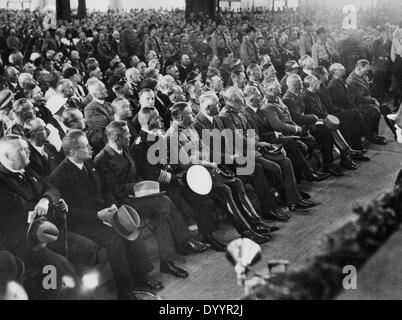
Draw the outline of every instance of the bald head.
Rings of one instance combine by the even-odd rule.
[[[22,137],[15,135],[9,135],[0,139],[0,163],[7,168],[14,170],[20,170],[25,169],[29,162],[30,151],[27,143]]]
[[[244,100],[244,96],[241,90],[233,87],[228,87],[225,92],[224,95],[225,104],[231,107],[238,111],[240,111],[244,105],[245,101]]]

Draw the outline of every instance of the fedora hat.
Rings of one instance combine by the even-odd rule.
[[[0,283],[6,283],[10,281],[21,281],[25,271],[25,266],[22,260],[7,251],[0,251]]]
[[[164,191],[160,192],[160,185],[158,182],[152,181],[143,181],[134,185],[134,197],[136,198],[140,198],[153,196],[162,195],[166,193]]]
[[[130,241],[134,241],[139,237],[140,233],[140,222],[141,224],[140,218],[136,210],[129,206],[123,205],[113,216],[110,220],[109,223],[116,232],[123,237]]]
[[[334,131],[338,129],[340,124],[340,120],[335,116],[331,115],[328,115],[324,120],[324,124],[329,130]]]
[[[47,244],[55,242],[58,238],[59,232],[58,228],[52,223],[47,220],[47,219],[43,217],[39,217],[34,219],[29,226],[27,234],[27,240],[28,248],[34,251],[37,251],[47,246]]]
[[[211,175],[209,171],[205,167],[198,165],[194,165],[187,171],[186,178],[187,184],[191,190],[197,194],[202,195],[207,195],[211,192],[213,183]]]
[[[50,98],[49,99],[46,104],[47,109],[49,109],[53,115],[55,114],[66,104],[67,100],[67,99],[59,95],[55,95]]]
[[[402,108],[399,108],[398,112],[395,114],[391,114],[387,115],[388,119],[392,120],[393,121],[397,124],[400,129],[402,129]]]
[[[11,90],[5,89],[4,89],[0,91],[0,110],[6,107],[11,102],[14,97],[14,95]]]

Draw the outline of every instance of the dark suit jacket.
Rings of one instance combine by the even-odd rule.
[[[329,82],[328,87],[328,89],[329,95],[334,105],[345,110],[351,109],[355,108],[352,95],[351,94],[346,83],[343,80],[339,79],[334,79],[334,78]]]
[[[21,180],[8,170],[4,166],[0,164],[0,250],[7,249],[11,250],[14,248],[24,247],[26,242],[26,234],[28,226],[27,222],[28,216],[28,212],[33,210],[40,199],[44,198],[48,198],[53,205],[60,199],[59,191],[48,183],[46,180],[40,177],[34,172],[28,168],[26,170],[26,175],[28,183]]]
[[[56,149],[53,145],[46,143],[44,146],[44,151],[48,156],[47,160],[35,149],[31,143],[29,143],[30,152],[30,161],[29,168],[36,172],[39,176],[44,177],[49,177],[52,171],[57,168],[63,159],[63,157]]]
[[[349,88],[350,92],[354,98],[354,100],[355,104],[359,105],[370,104],[375,104],[376,100],[375,99],[371,97],[371,92],[369,83],[367,78],[358,76],[354,71],[353,71],[347,79],[346,82]]]
[[[61,164],[57,167],[50,177],[50,183],[58,188],[63,199],[65,200],[69,207],[69,220],[73,228],[75,224],[80,224],[90,222],[95,222],[99,221],[97,217],[97,212],[110,206],[114,203],[113,197],[102,189],[100,178],[93,164],[89,161],[85,163],[88,174],[81,170],[66,157]]]
[[[94,163],[97,169],[101,179],[101,182],[106,190],[112,194],[121,205],[124,199],[133,194],[133,190],[136,180],[136,168],[134,160],[128,150],[123,151],[124,156],[117,153],[108,145],[95,157]]]
[[[276,135],[270,124],[268,122],[264,113],[260,109],[255,112],[251,107],[247,106],[243,110],[243,114],[244,114],[250,126],[250,127],[254,128],[261,141],[271,143],[275,143],[277,139]]]
[[[289,110],[292,118],[294,122],[300,126],[306,125],[315,124],[315,118],[314,116],[305,114],[305,105],[303,99],[301,95],[298,96],[294,94],[288,90],[285,94],[283,98],[283,103],[285,103]]]
[[[90,142],[96,153],[98,152],[103,148],[105,144],[105,137],[104,133],[107,125],[112,121],[113,117],[113,111],[110,104],[106,102],[103,105],[94,100],[92,100],[85,108],[84,113],[88,130],[88,134],[87,135]]]
[[[328,114],[328,113],[325,107],[322,103],[317,93],[312,93],[312,92],[308,90],[304,90],[303,95],[302,93],[303,100],[305,104],[305,113],[308,114],[312,114],[316,115],[319,119],[324,119]]]
[[[321,85],[319,90],[318,93],[317,93],[322,103],[325,107],[329,114],[338,115],[340,115],[344,110],[338,106],[334,105],[331,98],[328,88],[322,85]]]

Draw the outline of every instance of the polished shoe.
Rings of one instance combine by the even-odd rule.
[[[329,177],[329,175],[324,173],[320,173],[314,172],[309,175],[305,176],[305,179],[310,182],[319,182],[324,180]]]
[[[340,170],[341,169],[334,166],[330,166],[332,167],[326,168],[325,167],[324,172],[330,174],[332,176],[339,177],[344,176],[344,173]]]
[[[252,229],[254,232],[265,237],[271,237],[272,235],[270,229],[267,228],[261,225],[255,225],[257,226],[253,226]]]
[[[349,160],[345,161],[341,161],[340,163],[340,167],[347,170],[351,170],[352,171],[357,170],[357,166],[353,161]]]
[[[367,162],[372,160],[369,157],[362,155],[358,156],[352,156],[352,159],[356,161],[363,162]]]
[[[372,138],[371,137],[370,142],[377,145],[385,145],[387,144],[384,140],[379,137],[374,137],[376,138]]]
[[[262,244],[267,242],[272,238],[260,235],[250,230],[246,230],[248,231],[244,231],[241,235],[243,238],[247,238],[257,243],[258,244]]]
[[[159,291],[163,289],[164,289],[164,287],[163,283],[154,279],[149,278],[149,279],[139,282],[134,283],[135,288],[148,290],[155,291]]]
[[[188,272],[176,266],[173,262],[170,262],[165,264],[166,263],[161,264],[160,268],[160,272],[163,273],[172,275],[179,278],[186,278],[189,276]]]
[[[312,201],[303,200],[298,203],[298,204],[290,206],[290,210],[293,211],[300,210],[304,210],[312,208],[318,205],[316,204],[318,203],[310,202]]]
[[[282,221],[287,221],[290,219],[290,215],[288,210],[280,208],[276,208],[274,209],[273,209],[267,213],[264,214],[263,218],[270,219],[272,219]]]
[[[274,232],[278,231],[280,228],[276,226],[271,226],[262,221],[259,221],[255,223],[254,226],[258,226],[258,225],[262,226],[271,232],[271,233]]]
[[[212,235],[208,235],[203,237],[203,242],[208,244],[210,245],[212,250],[220,252],[224,252],[226,249],[226,245],[223,244],[216,240],[214,236]]]
[[[181,245],[180,250],[179,248],[178,253],[184,255],[188,255],[192,253],[200,253],[204,252],[210,248],[210,245],[208,244],[202,243],[193,239],[190,239]]]

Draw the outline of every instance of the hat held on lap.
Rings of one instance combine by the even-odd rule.
[[[27,240],[28,248],[34,251],[37,251],[46,247],[47,244],[55,242],[58,238],[59,232],[58,228],[44,217],[40,217],[33,220],[28,229],[27,236]]]
[[[139,183],[137,183],[134,187],[134,195],[136,198],[140,198],[150,196],[154,196],[158,195],[165,194],[165,192],[161,192],[159,183],[154,181],[143,181]]]
[[[135,241],[139,237],[140,233],[140,223],[141,223],[139,215],[135,209],[127,205],[123,205],[112,217],[109,222],[113,229],[120,235],[130,241]]]

